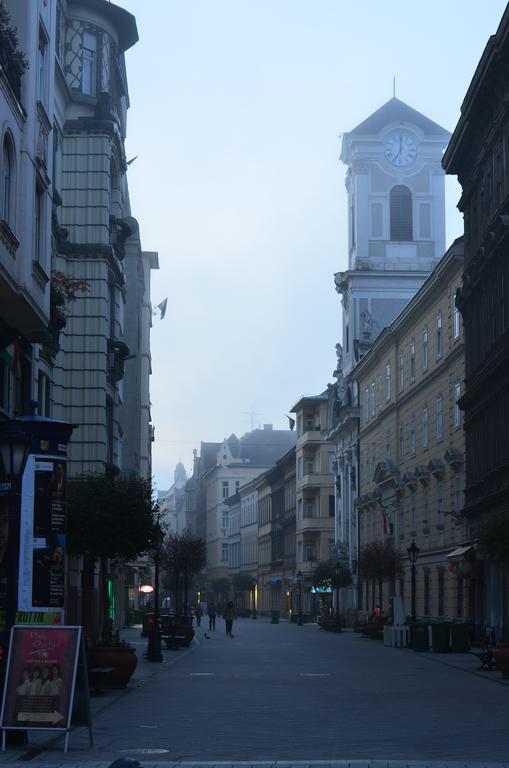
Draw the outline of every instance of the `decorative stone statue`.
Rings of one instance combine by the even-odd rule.
[[[373,333],[375,325],[375,321],[371,314],[368,310],[364,310],[360,313],[361,325],[361,333],[363,341],[373,341]]]

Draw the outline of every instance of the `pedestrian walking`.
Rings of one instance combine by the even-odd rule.
[[[209,631],[215,630],[215,627],[217,611],[215,603],[212,601],[210,601],[207,606],[207,612],[209,620]]]
[[[200,627],[201,621],[201,619],[203,615],[203,611],[199,603],[196,607],[194,612],[197,624],[197,627]]]
[[[236,617],[233,601],[229,601],[226,605],[223,615],[225,620],[226,630],[226,635],[233,638],[232,629],[233,622]]]

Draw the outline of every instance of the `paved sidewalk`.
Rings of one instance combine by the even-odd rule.
[[[136,758],[146,768],[213,768],[270,768],[304,768],[309,765],[320,768],[405,768],[446,767],[500,768],[509,755],[509,689],[499,672],[480,672],[478,658],[469,654],[423,654],[404,649],[389,648],[350,632],[326,633],[314,625],[271,625],[265,619],[236,621],[233,639],[226,637],[222,620],[207,638],[202,627],[190,650],[164,651],[164,664],[145,662],[142,657],[146,644],[138,628],[121,633],[138,647],[139,664],[128,690],[92,697],[94,748],[89,748],[86,729],[78,729],[71,734],[69,754],[64,755],[61,741],[41,751],[30,732],[30,749],[11,750],[0,757],[0,765],[7,766],[16,760],[29,761],[50,768],[105,768],[122,755]]]

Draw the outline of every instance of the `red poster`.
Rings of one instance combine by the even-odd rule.
[[[22,728],[69,729],[77,662],[80,646],[80,627],[51,627],[43,628],[14,626],[2,709],[1,726],[5,728]]]

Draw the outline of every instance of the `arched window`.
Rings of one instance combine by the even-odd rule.
[[[408,187],[401,185],[397,185],[392,188],[390,195],[390,239],[393,241],[409,241],[413,240],[412,208],[412,194]]]
[[[3,143],[2,161],[1,212],[2,219],[7,223],[11,223],[12,200],[13,186],[13,163],[12,144],[8,136],[5,136]]]

